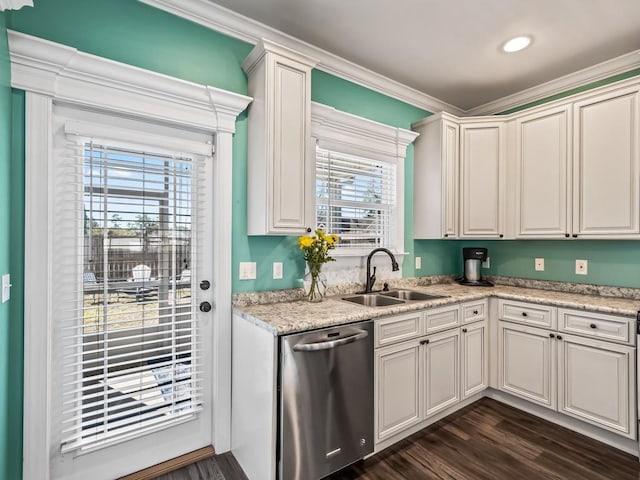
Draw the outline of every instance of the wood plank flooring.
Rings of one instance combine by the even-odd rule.
[[[526,480],[542,479],[565,480],[640,480],[640,463],[637,458],[589,438],[493,400],[484,398],[366,460],[357,463],[327,478],[326,480]],[[227,453],[200,462],[159,478],[157,480],[247,480],[233,456]]]

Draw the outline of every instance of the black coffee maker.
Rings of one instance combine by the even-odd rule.
[[[482,279],[481,270],[481,263],[487,259],[487,249],[478,247],[468,247],[463,249],[464,271],[464,276],[456,279],[457,282],[463,285],[476,286],[493,286],[493,284],[486,280]]]

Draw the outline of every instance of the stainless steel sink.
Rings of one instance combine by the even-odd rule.
[[[365,306],[374,307],[388,306],[402,304],[406,302],[401,299],[395,298],[388,296],[384,296],[376,294],[358,294],[356,295],[342,297],[342,300],[354,303]]]
[[[380,295],[396,298],[404,300],[413,301],[428,300],[440,298],[445,298],[445,296],[436,294],[431,294],[409,290],[393,290],[388,292],[381,292]]]

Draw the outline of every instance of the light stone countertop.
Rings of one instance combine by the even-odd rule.
[[[449,283],[424,286],[403,287],[426,293],[445,295],[448,297],[422,301],[414,301],[386,307],[368,307],[340,300],[340,296],[330,297],[319,303],[310,303],[306,301],[294,301],[234,307],[234,313],[277,336],[399,314],[418,310],[491,297],[507,299],[625,316],[633,320],[640,309],[640,300],[582,294],[500,285],[492,287],[472,287]]]

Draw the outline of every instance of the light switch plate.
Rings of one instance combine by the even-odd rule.
[[[421,257],[415,257],[415,268],[417,269],[421,269],[422,266],[421,261]]]
[[[256,262],[240,262],[239,267],[239,280],[251,280],[256,278]]]
[[[578,275],[587,275],[588,269],[588,261],[586,260],[576,259],[575,269],[575,273]]]
[[[10,274],[6,274],[2,276],[2,288],[1,303],[5,303],[6,302],[10,299],[10,289],[12,285],[11,286],[10,279]]]
[[[281,262],[273,262],[273,279],[282,279],[283,277],[283,263]]]
[[[545,265],[544,258],[535,258],[535,271],[544,271],[545,269]]]

